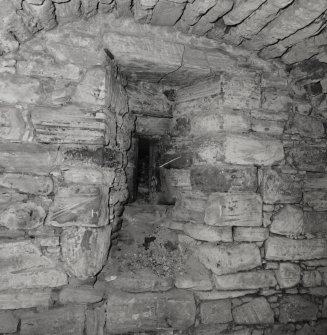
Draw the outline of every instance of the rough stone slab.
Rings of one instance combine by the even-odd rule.
[[[225,165],[216,166],[206,165],[193,166],[190,173],[192,188],[206,193],[219,192],[255,192],[257,188],[257,170],[255,167],[249,166],[242,167]]]
[[[299,266],[299,265],[292,263],[280,263],[278,270],[276,272],[276,276],[278,283],[281,288],[288,288],[296,286],[300,281],[301,270]]]
[[[163,118],[146,116],[142,116],[138,115],[136,119],[135,131],[137,135],[142,136],[162,137],[169,134],[170,126],[170,122],[171,122],[169,118]]]
[[[287,8],[275,19],[266,26],[251,40],[247,43],[244,44],[245,47],[256,50],[260,50],[265,46],[273,44],[287,37],[293,33],[306,26],[322,14],[327,8],[327,3],[323,0],[316,1],[314,0],[310,1],[304,0],[295,2]]]
[[[10,312],[0,312],[0,332],[3,333],[14,333],[17,331],[18,325],[19,320]]]
[[[252,0],[244,2],[245,1],[240,0],[236,0],[234,3],[233,9],[223,17],[223,19],[226,25],[235,25],[241,22],[242,21],[258,8],[264,1],[265,0]]]
[[[276,286],[277,282],[273,271],[259,271],[245,272],[233,274],[218,276],[213,276],[214,280],[215,286],[217,290],[232,290],[255,289],[272,287]]]
[[[265,243],[266,259],[271,260],[288,260],[292,261],[301,260],[306,260],[322,258],[327,258],[327,241],[324,239],[317,239],[295,240],[290,239],[281,237],[270,237]]]
[[[85,306],[70,306],[68,307],[63,307],[49,310],[44,312],[36,313],[27,313],[22,315],[21,326],[21,335],[42,335],[46,334],[51,335],[65,334],[78,335],[83,335],[85,318]]]
[[[69,105],[58,108],[33,107],[31,111],[31,118],[35,131],[35,135],[38,142],[49,143],[56,143],[60,144],[65,143],[78,143],[97,144],[102,145],[108,142],[105,137],[106,133],[106,115],[100,110],[96,113],[90,113],[89,111],[81,109],[73,105]]]
[[[214,226],[258,226],[262,225],[262,201],[259,194],[227,193],[214,193],[209,196],[208,204],[205,211],[205,223]]]
[[[186,4],[186,0],[177,1],[163,0],[159,0],[159,1],[154,8],[153,11],[151,22],[152,25],[163,26],[173,26],[178,20],[181,16],[184,10]]]
[[[189,289],[203,291],[210,291],[213,287],[210,277],[209,271],[199,262],[195,256],[190,256],[185,263],[181,270],[176,274],[175,281],[175,286],[180,289]]]
[[[70,227],[64,230],[61,237],[62,258],[65,266],[70,273],[82,279],[93,276],[101,270],[107,258],[110,245],[111,227],[107,226],[108,227],[98,228]]]
[[[180,329],[184,329],[193,325],[195,317],[195,304],[193,294],[189,292],[180,290],[174,290],[166,293],[156,293],[132,294],[117,292],[113,292],[108,295],[106,325],[108,331],[113,334],[118,334],[135,331],[136,328],[139,331],[155,331],[159,328]]]
[[[255,244],[228,244],[220,245],[216,246],[211,244],[202,244],[196,248],[196,255],[204,266],[218,275],[233,273],[241,271],[249,270],[261,265],[261,259],[259,249]]]
[[[303,200],[303,201],[307,206],[312,207],[313,210],[318,211],[326,211],[327,209],[327,192],[324,190],[317,190],[313,191],[304,191]]]
[[[197,240],[205,241],[210,242],[231,242],[233,241],[232,232],[232,228],[230,227],[216,227],[210,226],[203,224],[194,224],[190,223],[184,225],[183,230],[185,234]]]
[[[288,295],[290,296],[283,296],[280,303],[280,307],[279,322],[283,323],[308,321],[312,320],[316,320],[317,316],[318,308],[315,303],[309,300],[308,296]]]
[[[303,231],[303,210],[299,207],[294,206],[290,205],[285,205],[280,211],[273,215],[272,222],[270,226],[270,231],[276,234],[289,236],[290,235],[296,235],[294,236],[300,235]]]
[[[327,212],[313,212],[305,211],[304,214],[304,233],[316,234],[323,233],[327,233]]]
[[[59,227],[77,226],[92,227],[97,227],[107,225],[109,220],[108,219],[109,214],[108,211],[108,188],[97,185],[73,185],[69,186],[58,187],[55,198],[50,208],[46,223],[48,225]]]
[[[212,290],[214,291],[206,292],[202,291],[197,291],[195,292],[195,296],[200,300],[216,300],[233,298],[242,297],[242,296],[255,294],[258,290],[248,290],[234,291],[236,290],[230,291],[220,291]]]
[[[204,324],[219,323],[217,324],[230,322],[233,320],[231,310],[231,301],[229,300],[220,300],[216,301],[213,301],[201,302],[200,307],[200,312],[201,322]]]
[[[228,135],[224,144],[225,162],[233,164],[244,165],[253,165],[251,164],[267,166],[275,164],[281,161],[284,157],[284,153],[283,146],[280,140],[278,140],[271,138],[261,138],[256,136]]]
[[[94,288],[91,286],[71,287],[67,286],[62,289],[59,294],[59,299],[58,297],[59,302],[65,305],[66,304],[74,304],[95,303],[101,301],[103,298],[103,292]]]
[[[324,125],[323,125],[322,121],[316,118],[308,116],[295,113],[291,119],[289,121],[286,129],[286,133],[297,134],[304,137],[316,138],[320,138],[324,137],[325,133]]]
[[[234,241],[254,242],[258,242],[265,241],[269,236],[269,231],[267,228],[259,227],[234,227],[233,230],[233,237]]]
[[[260,182],[261,193],[263,197],[263,202],[268,204],[283,203],[298,203],[302,200],[301,179],[297,175],[289,174],[284,174],[280,171],[274,170],[269,168],[263,170],[263,177],[261,183]]]
[[[1,159],[0,164],[0,168],[2,168],[7,172],[18,172],[20,173],[29,172],[45,174],[48,174],[55,164],[59,162],[58,151],[56,146],[42,145],[27,143],[0,143],[0,153]]]
[[[44,176],[33,176],[25,174],[9,173],[0,174],[0,187],[5,189],[17,191],[21,193],[25,193],[37,195],[46,195],[50,194],[53,190],[53,181],[50,177]]]
[[[274,313],[266,299],[262,297],[253,299],[249,302],[242,305],[234,308],[232,312],[234,321],[239,324],[268,324],[274,322]]]
[[[0,292],[0,310],[5,310],[26,308],[30,308],[43,306],[46,307],[50,305],[51,290],[32,290],[28,289],[30,290],[26,290],[10,291]]]

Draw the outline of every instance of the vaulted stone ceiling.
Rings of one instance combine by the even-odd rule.
[[[327,6],[327,0],[133,0],[0,0],[1,9],[0,16],[0,55],[16,50],[22,42],[30,39],[37,32],[43,30],[51,30],[59,24],[70,22],[80,18],[90,18],[98,13],[103,14],[113,12],[116,17],[125,17],[132,18],[140,24],[146,24],[150,27],[159,26],[166,26],[171,27],[171,31],[183,32],[192,36],[205,36],[210,39],[241,47],[254,52],[264,59],[277,59],[290,66],[310,59],[310,64],[305,63],[304,71],[314,69],[315,74],[321,77],[326,73],[327,53],[327,32],[326,28]],[[176,55],[181,51],[176,49]]]

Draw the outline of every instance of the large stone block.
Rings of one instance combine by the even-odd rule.
[[[284,235],[288,236],[289,235],[296,235],[294,236],[300,235],[303,231],[303,212],[301,208],[291,205],[287,205],[281,209],[277,214],[273,215],[272,223],[270,227],[270,231],[276,234]]]
[[[0,74],[0,102],[11,104],[23,103],[28,104],[34,104],[40,101],[40,93],[41,87],[40,83],[37,79],[28,77],[20,76],[14,76],[10,74]]]
[[[262,226],[262,201],[259,194],[227,193],[214,193],[209,196],[208,204],[205,211],[205,223],[209,225],[222,226]]]
[[[70,273],[82,279],[96,275],[102,268],[107,258],[110,245],[111,226],[100,228],[94,228],[74,227],[66,228],[61,235],[62,258],[65,266]]]
[[[136,123],[136,134],[140,136],[145,136],[160,137],[168,135],[170,130],[170,124],[171,122],[169,118],[164,118],[145,116],[137,116]]]
[[[270,237],[265,243],[266,259],[271,260],[288,260],[292,261],[301,260],[306,260],[323,258],[327,258],[327,243],[326,239],[311,239],[295,240],[282,237]]]
[[[76,304],[91,303],[95,303],[101,301],[103,298],[103,292],[92,287],[93,286],[89,286],[83,285],[85,286],[75,287],[71,287],[67,286],[65,287],[60,291],[58,299],[60,303],[64,304],[62,305],[69,304]]]
[[[257,188],[257,169],[254,167],[241,167],[225,165],[216,166],[206,165],[200,165],[192,167],[190,176],[193,189],[207,193],[218,192],[255,192]]]
[[[225,161],[228,163],[236,164],[253,165],[262,165],[264,166],[276,164],[284,159],[284,153],[283,146],[280,140],[275,139],[271,138],[261,138],[253,136],[235,135],[228,135],[224,144]]]
[[[178,20],[181,16],[184,10],[187,1],[182,0],[178,1],[164,0],[159,0],[155,7],[154,8],[152,16],[151,23],[152,25],[165,26],[173,26]]]
[[[217,290],[233,290],[254,289],[273,287],[276,286],[277,282],[273,271],[253,271],[251,272],[245,272],[218,276],[214,276],[214,282]]]
[[[276,272],[276,276],[278,283],[281,288],[289,288],[295,286],[300,282],[301,270],[299,266],[299,265],[292,263],[280,263],[278,270]]]
[[[289,174],[284,174],[280,171],[271,169],[263,169],[263,175],[262,180],[260,184],[261,192],[263,199],[264,203],[270,204],[281,203],[298,203],[302,200],[301,179],[297,175]]]
[[[96,144],[100,145],[107,144],[108,140],[106,138],[106,116],[103,111],[99,110],[99,111],[90,113],[88,110],[78,108],[77,106],[71,105],[67,105],[60,108],[40,107],[33,107],[31,110],[31,118],[35,131],[35,136],[37,141],[45,143],[56,143],[60,144],[67,143],[78,143]]]
[[[195,254],[204,265],[204,266],[218,275],[233,273],[240,271],[249,270],[261,265],[261,258],[259,248],[254,244],[225,244],[219,245],[207,244],[203,244],[197,247],[195,251]]]
[[[311,208],[316,211],[326,211],[327,209],[327,191],[325,190],[314,190],[310,191],[304,191],[303,200],[304,203]]]
[[[97,227],[106,225],[109,223],[108,204],[108,198],[109,190],[107,187],[103,187],[99,185],[81,185],[71,184],[73,185],[60,187],[58,189],[53,203],[49,210],[49,213],[47,217],[46,224],[59,227],[72,226]]]
[[[309,321],[316,320],[317,316],[318,308],[316,304],[309,299],[310,298],[305,296],[291,295],[282,297],[282,299],[280,303],[280,307],[279,322],[283,323]]]
[[[109,333],[118,334],[132,332],[136,329],[139,331],[155,331],[159,328],[164,329],[185,329],[193,325],[195,318],[195,301],[192,293],[186,291],[176,290],[164,293],[151,293],[135,294],[123,293],[118,291],[109,293],[107,305],[107,321],[106,325]]]
[[[312,234],[327,233],[327,212],[317,212],[305,211],[304,214],[304,232],[307,233]]]
[[[298,134],[304,137],[319,138],[320,138],[324,137],[325,131],[324,126],[321,120],[308,116],[299,114],[295,113],[297,114],[294,114],[290,121],[288,122],[288,126],[286,132],[289,133],[294,134]]]
[[[251,300],[251,301],[240,306],[234,308],[232,312],[234,321],[239,324],[266,324],[274,322],[274,313],[266,299],[261,297]]]
[[[81,306],[74,306],[64,307],[53,309],[46,311],[38,313],[27,313],[22,315],[21,324],[21,335],[42,335],[46,334],[51,335],[59,335],[57,334],[66,335],[84,335],[85,307],[80,305]]]
[[[233,230],[233,237],[234,241],[255,242],[261,242],[266,240],[269,236],[269,231],[267,228],[261,227],[234,227]]]
[[[232,227],[216,227],[203,224],[197,224],[187,223],[183,225],[183,230],[185,234],[197,240],[205,241],[210,242],[233,242],[232,231]]]
[[[200,312],[201,322],[204,324],[219,323],[217,324],[230,322],[233,320],[231,310],[231,301],[229,300],[219,300],[215,301],[212,301],[202,302],[200,306]]]
[[[47,289],[43,290],[33,290],[30,289],[26,290],[12,290],[8,291],[0,292],[0,310],[19,309],[25,308],[42,307],[48,307],[50,304],[51,290]]]

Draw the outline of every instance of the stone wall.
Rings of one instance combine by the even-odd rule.
[[[308,95],[298,81],[282,72],[266,73],[257,69],[251,69],[238,76],[224,73],[178,90],[171,129],[172,137],[162,161],[176,160],[160,171],[166,179],[170,192],[177,200],[172,215],[170,227],[178,232],[180,248],[192,259],[197,259],[201,264],[185,271],[176,283],[176,287],[194,291],[198,307],[196,334],[218,334],[220,329],[236,334],[325,334],[327,330],[327,290],[326,267],[327,263],[326,216],[326,120],[321,109],[314,108],[315,94]],[[318,84],[311,83],[311,93]]]
[[[57,32],[50,36],[42,35],[22,46],[19,51],[6,57],[7,66],[2,69],[0,76],[0,293],[0,333],[41,334],[84,334],[84,328],[87,323],[87,334],[100,334],[95,330],[97,319],[101,324],[101,305],[93,305],[103,300],[103,292],[94,289],[92,285],[107,259],[112,233],[119,229],[124,203],[128,196],[125,172],[127,157],[134,121],[128,110],[127,96],[124,89],[126,82],[115,62],[109,59],[97,57],[94,49],[93,57],[85,54],[85,48],[76,46],[67,57],[55,58],[53,50],[59,51],[58,43],[67,41]],[[54,44],[52,49],[48,44],[51,40]]]

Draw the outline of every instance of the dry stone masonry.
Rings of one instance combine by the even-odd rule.
[[[108,334],[211,335],[221,334],[238,335],[323,335],[327,333],[327,139],[326,0],[133,0],[0,0],[0,334],[35,335],[104,335]],[[137,154],[135,138],[147,139],[158,146],[156,169],[160,177],[160,186],[153,204],[138,202],[127,204],[128,190],[135,168],[133,160]]]

